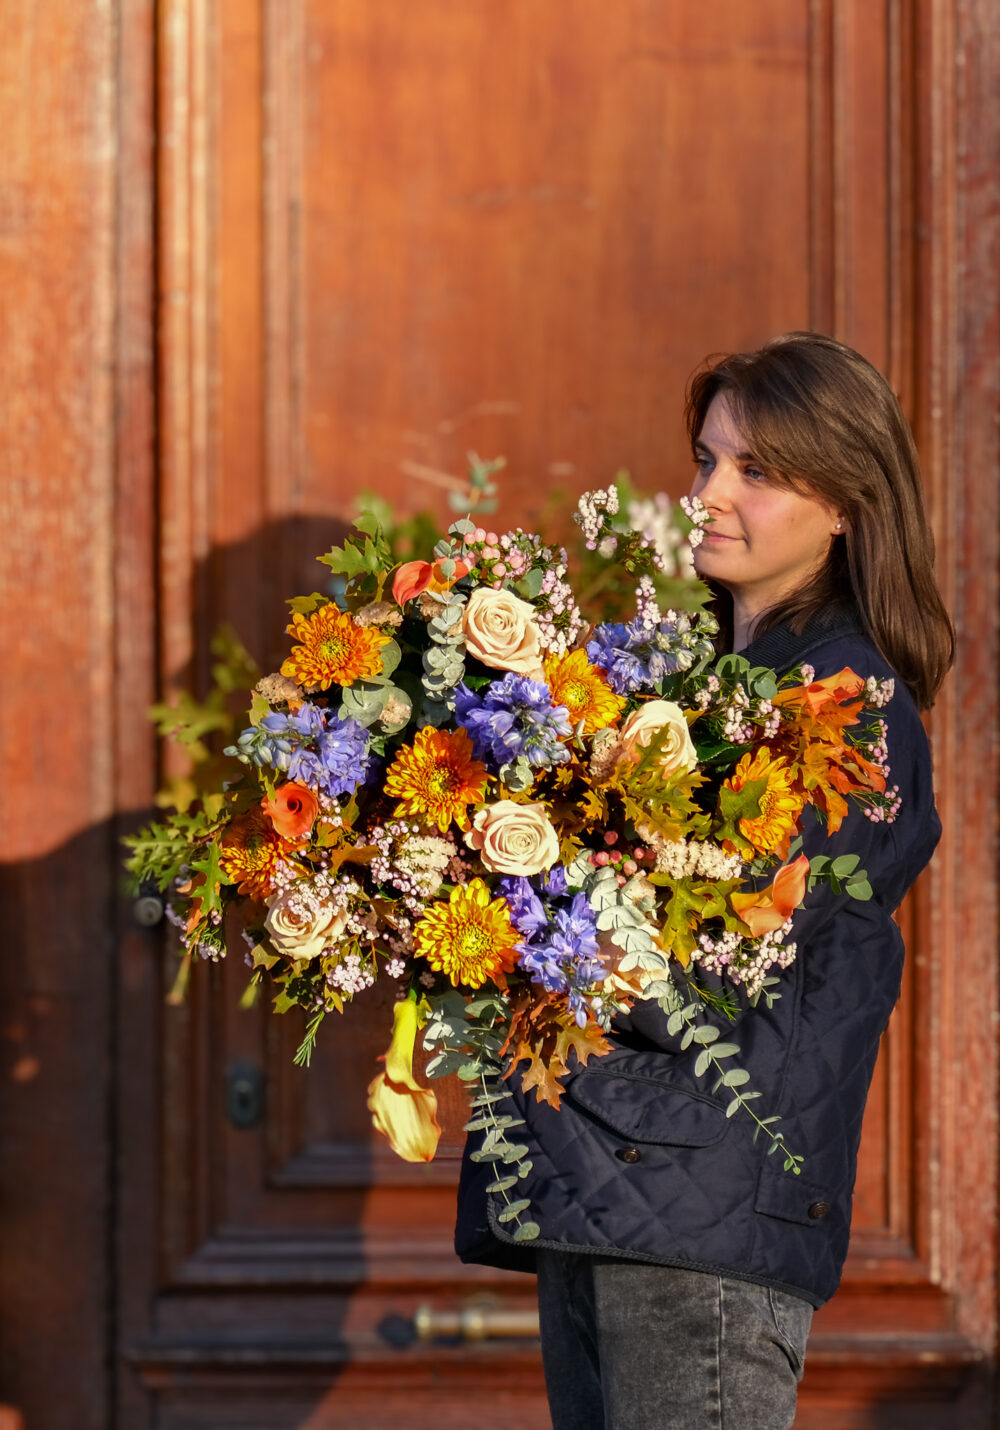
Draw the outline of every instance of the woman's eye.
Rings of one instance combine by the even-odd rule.
[[[744,475],[753,482],[762,482],[766,480],[765,474],[758,468],[751,466],[744,469]]]
[[[696,454],[693,459],[694,464],[699,471],[704,474],[711,470],[713,463],[712,459],[704,454]]]

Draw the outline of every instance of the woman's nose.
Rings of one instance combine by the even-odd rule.
[[[703,473],[696,481],[694,492],[711,511],[726,508],[730,504],[732,492],[732,474],[725,462],[719,461],[707,473]]]

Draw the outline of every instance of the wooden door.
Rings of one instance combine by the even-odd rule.
[[[450,1249],[460,1110],[453,1098],[443,1155],[428,1169],[398,1164],[367,1129],[362,1093],[387,1032],[385,1008],[325,1029],[308,1075],[292,1067],[295,1025],[237,1005],[246,973],[238,959],[198,971],[186,1006],[165,1005],[174,959],[162,930],[138,930],[123,906],[113,943],[106,924],[117,870],[114,835],[150,803],[156,772],[142,711],[153,695],[208,682],[208,635],[227,618],[266,667],[281,657],[284,596],[318,584],[313,560],[348,519],[359,490],[377,489],[402,513],[444,507],[470,450],[507,456],[500,521],[529,524],[550,494],[606,483],[622,465],[646,491],[687,489],[679,406],[687,374],[709,351],[749,347],[779,330],[816,326],[852,342],[889,373],[918,432],[945,587],[963,637],[958,668],[930,720],[946,841],[903,917],[910,954],[903,997],[883,1049],[865,1128],[851,1252],[841,1292],[817,1317],[798,1421],[806,1430],[991,1423],[996,1271],[995,830],[998,124],[993,107],[1000,25],[989,0],[718,0],[717,4],[529,0],[117,0],[92,27],[46,0],[15,6],[24,48],[0,73],[0,102],[14,123],[0,199],[0,263],[29,262],[34,306],[16,304],[19,407],[8,422],[45,454],[40,485],[8,485],[5,631],[23,672],[4,694],[17,731],[42,687],[64,721],[31,725],[36,761],[71,754],[88,779],[61,777],[46,835],[8,818],[1,830],[7,943],[32,955],[4,965],[6,1197],[17,1214],[0,1223],[0,1392],[51,1430],[381,1427],[546,1426],[529,1278],[459,1266]],[[413,1327],[421,1306],[435,1325],[476,1302],[502,1336],[420,1342]],[[14,734],[5,746],[11,807],[30,804],[33,777]],[[64,203],[41,243],[30,205],[52,183]],[[5,448],[10,472],[28,471],[35,452],[26,438]],[[52,340],[45,301],[57,305],[64,342]],[[65,560],[64,524],[87,534]],[[57,1375],[48,1370],[52,1325],[62,1347]],[[38,599],[33,565],[56,594]]]

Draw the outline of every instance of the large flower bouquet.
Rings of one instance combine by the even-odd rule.
[[[404,1159],[429,1160],[439,1139],[435,1094],[413,1075],[414,1040],[422,1027],[430,1077],[453,1072],[474,1085],[472,1126],[486,1133],[478,1156],[493,1160],[517,1237],[536,1234],[513,1190],[528,1164],[503,1107],[504,1079],[517,1067],[523,1088],[558,1107],[561,1078],[606,1050],[614,1017],[640,1000],[657,1000],[680,1047],[699,1045],[697,1068],[730,1094],[729,1113],[745,1109],[794,1173],[801,1159],[752,1103],[757,1094],[720,1029],[742,1003],[773,999],[794,953],[794,912],[818,878],[859,899],[872,893],[854,855],[810,860],[797,851],[808,806],[834,832],[854,799],[875,819],[892,819],[898,800],[886,786],[884,727],[878,715],[892,688],[847,672],[820,682],[804,667],[785,678],[714,649],[712,617],[658,608],[664,546],[621,520],[615,486],[582,496],[576,516],[591,554],[622,566],[637,591],[634,620],[591,625],[576,603],[564,552],[519,529],[498,537],[469,519],[456,521],[426,560],[399,564],[373,517],[322,559],[341,582],[337,599],[318,593],[291,600],[291,649],[279,672],[257,683],[245,729],[227,750],[229,775],[193,805],[132,839],[129,870],[162,889],[186,952],[215,960],[242,937],[254,984],[269,978],[278,1011],[304,1008],[307,1028],[297,1058],[308,1061],[320,1024],[385,978],[397,984],[392,1043],[367,1095],[374,1122]],[[676,518],[695,544],[707,512],[688,502]]]

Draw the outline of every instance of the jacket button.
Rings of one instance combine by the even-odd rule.
[[[636,1147],[625,1147],[617,1150],[615,1154],[617,1158],[626,1163],[632,1164],[637,1163],[641,1160],[641,1153]]]
[[[809,1206],[807,1213],[810,1219],[816,1220],[821,1219],[827,1215],[831,1209],[830,1204],[824,1201],[817,1201]]]

